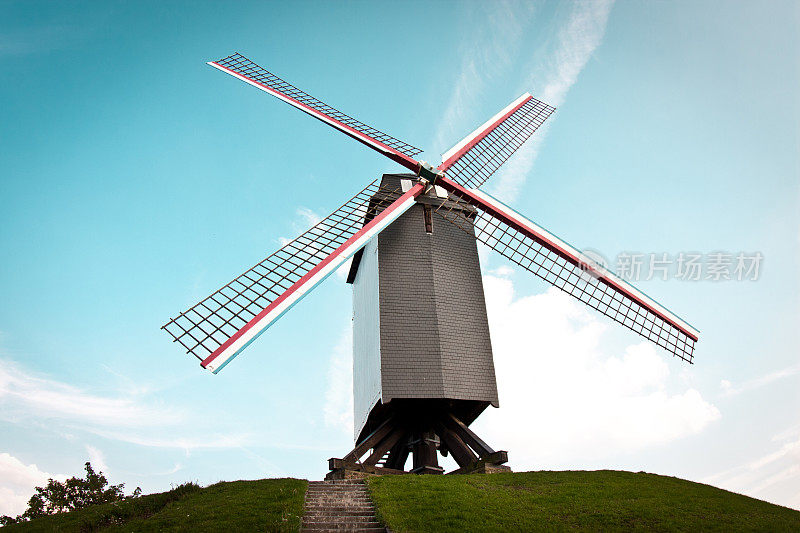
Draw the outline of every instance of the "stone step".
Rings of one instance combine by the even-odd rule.
[[[364,486],[366,485],[363,480],[359,480],[347,481],[341,480],[343,481],[330,481],[308,482],[308,487],[351,487]]]
[[[355,529],[363,529],[368,528],[373,531],[386,531],[386,528],[382,527],[377,520],[373,522],[366,522],[362,524],[351,524],[344,522],[321,522],[314,524],[309,524],[303,523],[302,528],[305,531],[319,531],[320,529],[324,530],[343,531],[341,530],[349,531]]]
[[[372,506],[371,500],[366,499],[362,500],[340,499],[316,499],[312,500],[306,500],[305,505],[310,507],[335,506],[343,507],[356,506]]]
[[[361,502],[372,503],[372,500],[369,495],[335,495],[326,494],[324,495],[306,495],[305,502],[321,501],[326,502],[333,501],[356,502]]]
[[[363,507],[372,507],[372,502],[368,500],[360,502],[352,502],[332,500],[306,500],[305,507],[334,507],[351,508],[356,507],[360,509]]]
[[[326,523],[330,522],[343,523],[356,523],[360,524],[366,522],[378,522],[374,514],[371,515],[319,515],[311,516],[307,515],[303,517],[303,523]]]
[[[308,487],[310,489],[333,490],[341,489],[344,490],[366,488],[366,484],[360,483],[358,484],[309,484]]]
[[[304,504],[305,513],[302,522],[301,531],[319,533],[327,531],[336,533],[351,532],[376,533],[387,531],[377,519],[370,494],[363,480],[333,480],[325,481],[309,482]]]
[[[367,499],[356,501],[341,499],[306,499],[304,505],[307,506],[337,506],[341,507],[354,506],[372,506],[373,502]]]
[[[304,509],[308,512],[324,512],[328,511],[333,512],[374,512],[374,506],[370,505],[349,506],[333,505],[335,506],[317,505],[307,505]]]
[[[332,500],[355,501],[366,501],[371,502],[371,498],[367,495],[307,495],[304,501]]]
[[[302,527],[321,529],[337,529],[359,527],[381,527],[381,523],[374,519],[368,520],[360,520],[356,521],[350,520],[319,520],[311,522],[303,522]]]
[[[322,497],[326,496],[345,497],[349,496],[356,497],[361,497],[363,498],[370,497],[369,493],[365,491],[310,491],[306,493],[306,497]]]
[[[383,527],[378,521],[373,519],[374,520],[357,522],[345,521],[335,521],[303,522],[301,526],[302,528],[311,529],[342,529],[365,528],[381,528]]]
[[[313,496],[361,496],[362,498],[366,498],[370,495],[368,491],[362,490],[313,490],[306,492],[306,495]]]
[[[349,491],[345,492],[333,491],[327,491],[323,492],[307,492],[306,497],[347,497],[370,498],[371,494],[367,492],[355,492]]]
[[[353,492],[368,492],[367,488],[363,486],[353,486],[351,487],[309,487],[307,492],[320,493],[329,493],[327,492],[337,493],[344,492],[342,493]]]
[[[306,491],[310,494],[345,494],[368,495],[369,493],[366,489],[355,490],[317,490],[311,489],[313,490]]]
[[[345,496],[364,497],[368,497],[371,495],[366,491],[312,491],[307,493],[307,495],[312,496]]]
[[[368,509],[373,510],[374,508],[371,502],[359,502],[355,503],[351,502],[329,501],[324,502],[306,502],[306,508],[309,509],[336,508],[340,508],[352,510],[359,510]]]
[[[309,486],[307,490],[316,492],[319,491],[334,491],[338,492],[361,491],[367,491],[367,487],[363,485],[348,485],[346,486]]]
[[[311,486],[306,490],[313,492],[367,492],[367,488],[363,485],[359,486],[355,485],[356,486],[343,486],[335,487],[331,486],[327,487],[315,487]]]
[[[323,528],[301,528],[300,532],[329,533],[379,533],[386,533],[386,528],[382,527],[354,527],[350,528],[327,529]]]
[[[375,515],[372,513],[355,514],[337,513],[330,513],[326,514],[320,513],[322,514],[306,514],[303,518],[304,522],[306,520],[313,522],[328,521],[340,521],[352,519],[356,522],[361,522],[367,520],[371,520],[375,519]]]
[[[352,486],[365,485],[365,482],[362,480],[330,480],[326,481],[312,481],[308,482],[308,486]]]
[[[365,490],[356,490],[358,491],[349,490],[345,491],[341,490],[323,491],[313,490],[311,491],[307,491],[307,494],[314,495],[348,495],[365,496],[369,496],[369,492]]]
[[[374,516],[329,516],[303,517],[303,526],[307,525],[334,524],[342,525],[353,524],[353,526],[363,527],[366,524],[372,526],[379,526],[381,525],[377,518]]]
[[[314,480],[308,482],[310,483],[329,483],[352,482],[362,482],[365,480],[361,479],[351,478],[353,479],[339,479],[331,480],[327,479],[319,480]]]
[[[329,500],[334,498],[338,498],[342,500],[371,500],[368,494],[351,494],[306,494],[306,500]]]
[[[345,485],[309,485],[307,490],[365,490],[367,487],[363,484],[349,484]]]
[[[379,522],[375,521],[369,522],[354,523],[348,522],[329,522],[309,523],[305,522],[300,526],[304,529],[342,530],[343,529],[348,530],[358,528],[373,528],[384,529]]]
[[[331,480],[327,481],[312,481],[308,482],[309,487],[320,486],[364,486],[365,484],[363,480]]]
[[[313,494],[311,495],[306,495],[306,500],[323,499],[341,499],[364,500],[372,500],[368,494]]]
[[[308,482],[308,486],[364,486],[365,482],[362,480],[335,480],[333,481],[316,481]]]
[[[306,496],[306,501],[311,500],[361,500],[372,501],[368,494],[311,494]]]
[[[307,502],[305,507],[310,510],[314,510],[326,508],[339,508],[349,510],[375,510],[371,502],[360,502],[356,503],[348,502],[330,501],[332,502]]]
[[[315,496],[361,496],[362,498],[366,498],[370,495],[368,491],[362,490],[314,490],[305,493],[308,495]]]
[[[367,527],[361,528],[355,527],[353,528],[341,528],[335,529],[313,528],[301,528],[301,533],[386,533],[387,530],[383,527]]]

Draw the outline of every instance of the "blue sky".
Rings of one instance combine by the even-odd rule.
[[[7,2],[0,3],[0,422],[0,513],[20,513],[33,487],[50,477],[76,474],[90,457],[114,481],[156,492],[178,482],[285,476],[321,478],[328,459],[351,448],[350,363],[350,286],[333,276],[215,377],[175,347],[158,327],[250,266],[384,172],[400,170],[389,161],[278,101],[204,64],[237,51],[355,117],[427,150],[422,157],[437,164],[438,155],[526,90],[559,108],[544,128],[486,185],[487,190],[577,247],[595,250],[613,262],[620,253],[758,253],[764,257],[757,281],[640,281],[636,285],[701,330],[694,366],[686,366],[494,256],[481,252],[502,406],[476,422],[495,448],[508,449],[514,469],[620,468],[680,475],[800,509],[800,363],[797,352],[800,311],[800,206],[798,160],[798,7],[792,3],[554,3],[85,3]]]

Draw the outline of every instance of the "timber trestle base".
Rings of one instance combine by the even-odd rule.
[[[443,474],[444,470],[438,463],[438,454],[451,455],[460,468],[449,473],[489,473],[511,471],[505,464],[508,459],[507,451],[495,451],[476,434],[442,402],[434,400],[418,400],[414,401],[394,401],[384,407],[382,419],[370,433],[363,437],[345,457],[329,459],[329,472],[325,479],[352,479],[375,475],[415,473],[420,474]],[[410,469],[405,469],[410,455],[411,459]]]

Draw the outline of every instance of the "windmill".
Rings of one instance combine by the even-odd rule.
[[[413,473],[441,473],[437,453],[452,455],[462,472],[499,470],[507,460],[507,452],[494,450],[468,427],[490,405],[499,405],[477,249],[479,241],[516,264],[690,364],[699,333],[686,322],[572,246],[479,189],[555,110],[526,92],[444,154],[437,168],[415,159],[422,151],[332,108],[237,53],[208,64],[274,96],[388,157],[411,172],[385,175],[373,181],[319,223],[162,327],[207,369],[216,374],[304,296],[352,257],[347,281],[353,284],[355,448],[343,457],[330,460],[331,476],[347,476],[351,471],[401,473],[411,455]]]

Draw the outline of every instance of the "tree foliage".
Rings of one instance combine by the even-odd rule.
[[[29,499],[27,510],[16,518],[5,516],[0,517],[0,525],[4,525],[27,521],[38,517],[60,513],[82,508],[92,505],[115,502],[128,498],[138,497],[142,492],[138,486],[130,496],[124,496],[124,484],[109,485],[107,479],[102,472],[95,472],[90,463],[86,461],[85,466],[86,474],[85,478],[72,477],[62,482],[50,478],[45,486],[35,488],[36,493]]]

